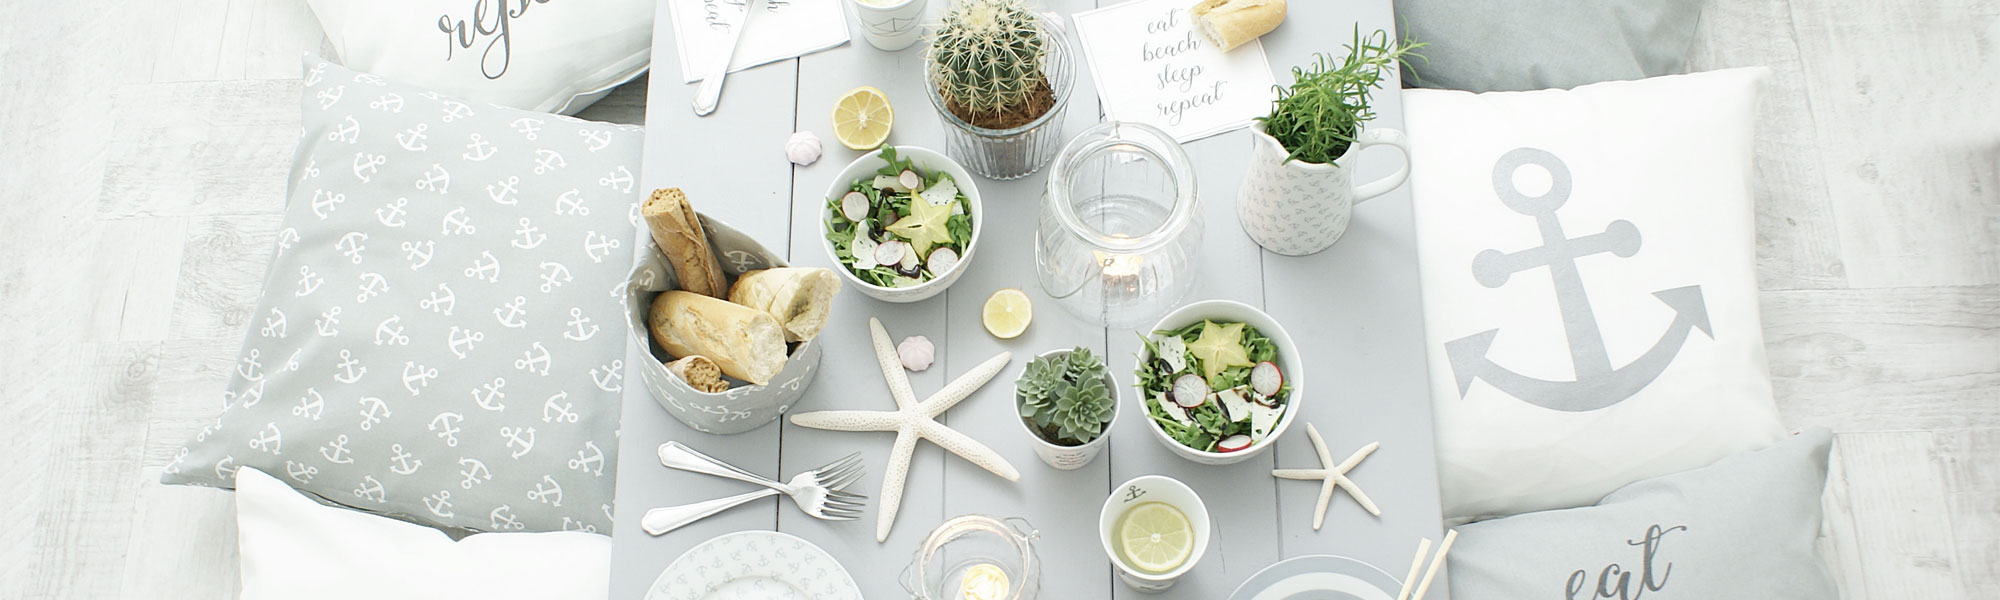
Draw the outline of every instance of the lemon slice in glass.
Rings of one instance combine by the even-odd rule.
[[[880,146],[888,136],[894,121],[893,110],[886,96],[878,89],[871,86],[862,86],[849,91],[837,100],[832,115],[835,136],[846,147],[856,150],[868,150]]]
[[[1148,502],[1137,505],[1127,512],[1116,529],[1123,556],[1131,567],[1144,572],[1158,574],[1170,572],[1184,564],[1192,553],[1194,536],[1191,524],[1180,510],[1163,502]]]
[[[982,321],[986,329],[994,336],[1003,339],[1011,339],[1023,333],[1032,320],[1032,305],[1028,296],[1018,289],[1006,288],[997,291],[988,298],[983,306]]]

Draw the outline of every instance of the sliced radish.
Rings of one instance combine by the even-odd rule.
[[[876,246],[876,264],[883,266],[897,266],[902,263],[902,253],[906,244],[897,240],[889,240]]]
[[[1210,390],[1209,386],[1200,376],[1193,374],[1187,374],[1176,379],[1172,387],[1172,393],[1175,403],[1185,408],[1194,408],[1205,402]]]
[[[1222,453],[1226,453],[1244,450],[1254,443],[1250,436],[1241,434],[1236,434],[1224,438],[1216,443],[1216,451]]]
[[[914,171],[906,169],[901,172],[897,178],[897,183],[901,185],[902,191],[916,190],[921,187],[923,180],[921,176]]]
[[[858,222],[867,216],[869,205],[868,197],[863,193],[858,191],[850,191],[841,198],[841,212],[848,220]]]
[[[1254,366],[1250,374],[1250,385],[1260,395],[1268,397],[1276,395],[1283,385],[1283,377],[1278,367],[1273,362],[1265,361]]]
[[[936,276],[940,276],[950,271],[960,259],[957,252],[950,248],[941,247],[932,251],[926,262],[929,270]]]

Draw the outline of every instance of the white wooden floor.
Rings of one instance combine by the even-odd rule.
[[[232,499],[224,492],[157,485],[158,471],[179,444],[213,414],[255,295],[283,202],[284,178],[297,128],[298,52],[323,49],[318,25],[300,0],[187,0],[148,2],[0,0],[0,292],[0,534],[0,598],[212,598],[233,596],[237,585]],[[1789,425],[1829,425],[1840,433],[1829,492],[1829,553],[1846,598],[1990,598],[2000,594],[2000,0],[1715,0],[1706,8],[1694,67],[1769,65],[1779,74],[1759,130],[1759,255],[1764,320],[1779,402]],[[631,84],[584,116],[601,120],[639,122],[644,81]]]

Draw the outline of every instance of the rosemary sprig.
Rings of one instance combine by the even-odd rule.
[[[1257,118],[1265,124],[1267,133],[1277,139],[1288,151],[1286,162],[1295,160],[1313,163],[1332,163],[1345,152],[1354,141],[1362,124],[1376,117],[1370,104],[1370,91],[1379,88],[1388,69],[1406,56],[1424,58],[1411,52],[1427,45],[1408,38],[1400,42],[1392,42],[1386,31],[1378,30],[1364,37],[1357,25],[1346,58],[1337,63],[1327,54],[1317,53],[1310,69],[1295,67],[1291,71],[1296,82],[1289,87],[1276,86],[1278,96],[1270,115]]]

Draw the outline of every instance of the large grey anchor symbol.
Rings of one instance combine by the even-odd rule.
[[[1473,277],[1485,287],[1500,288],[1516,273],[1542,267],[1549,269],[1576,373],[1576,381],[1551,381],[1514,373],[1493,362],[1486,354],[1499,331],[1494,329],[1447,342],[1445,350],[1462,397],[1467,394],[1474,379],[1484,379],[1495,388],[1525,402],[1554,410],[1577,412],[1601,409],[1625,400],[1654,381],[1672,361],[1695,328],[1714,339],[1699,285],[1657,291],[1653,294],[1677,313],[1673,323],[1652,348],[1623,368],[1613,368],[1576,264],[1576,258],[1607,252],[1619,257],[1632,257],[1640,248],[1639,230],[1627,220],[1612,221],[1602,233],[1566,239],[1555,212],[1568,200],[1572,181],[1566,165],[1552,153],[1534,148],[1517,148],[1499,158],[1491,175],[1496,195],[1510,210],[1536,219],[1544,245],[1511,253],[1488,249],[1473,257]],[[1515,170],[1528,165],[1542,166],[1550,176],[1550,188],[1540,196],[1528,197],[1512,184]]]

